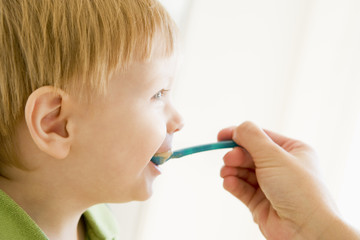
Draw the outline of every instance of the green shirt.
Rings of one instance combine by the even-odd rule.
[[[0,239],[3,240],[36,240],[48,240],[47,236],[44,233],[39,227],[22,208],[5,193],[0,189]],[[119,240],[119,235],[116,221],[113,215],[112,215],[108,206],[104,204],[100,204],[90,208],[83,214],[86,226],[86,240]]]

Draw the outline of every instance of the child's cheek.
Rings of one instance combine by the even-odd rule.
[[[151,151],[151,156],[156,153],[163,143],[165,141],[167,132],[166,125],[167,124],[163,124],[160,122],[154,122],[152,126],[150,131],[150,125],[148,130],[149,130],[147,139],[147,143],[149,147],[150,153]]]
[[[166,137],[167,130],[166,125],[166,116],[158,108],[151,105],[146,105],[140,104],[136,105],[127,111],[126,117],[119,118],[122,123],[122,130],[121,137],[124,144],[129,148],[134,156],[141,158],[145,161],[150,161],[151,158],[156,152],[162,144]]]
[[[144,156],[148,161],[153,156],[160,147],[165,140],[167,131],[166,126],[166,122],[158,115],[147,114],[137,119],[137,121],[132,122],[133,126],[132,127],[134,131],[133,134],[137,136],[137,138],[133,144],[135,143],[134,150],[138,152],[140,148],[143,154],[147,154]]]

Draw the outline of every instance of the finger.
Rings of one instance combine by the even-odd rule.
[[[225,165],[233,167],[253,168],[255,167],[253,160],[248,152],[244,149],[239,147],[236,147],[230,151],[224,155],[226,156],[223,157],[224,163]]]
[[[235,128],[235,126],[233,126],[223,129],[219,132],[217,137],[218,141],[221,141],[228,140],[232,139],[233,131]]]
[[[269,130],[265,129],[264,130],[264,131],[272,140],[273,141],[280,146],[282,146],[287,143],[285,142],[293,141],[293,139],[288,138],[284,136]]]
[[[235,176],[244,180],[252,185],[252,186],[257,187],[258,187],[258,184],[255,172],[249,169],[243,168],[237,168],[225,166],[223,166],[220,172],[220,176],[223,178],[225,178],[231,176]]]
[[[278,145],[288,152],[289,152],[295,149],[300,149],[309,151],[313,151],[313,149],[311,147],[304,143],[298,140],[290,138],[287,137],[271,131],[269,130],[264,129],[264,132]]]
[[[238,144],[244,147],[249,153],[255,161],[267,159],[272,153],[279,154],[279,152],[283,151],[282,148],[277,145],[263,130],[253,123],[249,122],[245,122],[233,130],[233,140]]]
[[[224,189],[231,193],[234,196],[244,203],[247,207],[256,191],[256,188],[255,188],[250,184],[245,181],[244,180],[234,176],[229,176],[224,178],[223,185]]]

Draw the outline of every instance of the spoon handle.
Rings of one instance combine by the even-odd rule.
[[[206,151],[219,149],[228,148],[241,147],[234,142],[235,141],[230,140],[228,141],[221,141],[219,142],[202,145],[195,146],[182,149],[176,151],[172,154],[171,158],[179,158],[188,155],[200,152]]]

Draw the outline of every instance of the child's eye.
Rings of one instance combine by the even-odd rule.
[[[155,100],[159,100],[164,97],[169,90],[161,89],[163,90],[161,90],[155,94],[152,98]]]

